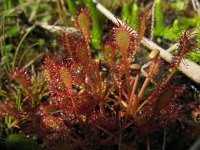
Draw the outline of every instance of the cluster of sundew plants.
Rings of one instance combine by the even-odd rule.
[[[37,94],[34,93],[34,81],[31,82],[29,75],[25,71],[18,69],[12,74],[13,79],[23,87],[26,98],[17,110],[16,104],[8,105],[1,105],[1,119],[6,114],[19,121],[15,126],[21,130],[21,132],[27,135],[36,135],[49,143],[48,149],[68,149],[81,148],[110,148],[121,147],[125,149],[132,149],[132,143],[140,137],[141,138],[180,119],[184,112],[179,103],[178,97],[183,91],[172,82],[171,79],[183,57],[189,53],[195,47],[197,43],[190,40],[190,35],[186,30],[180,38],[178,53],[167,67],[166,72],[163,74],[160,82],[156,82],[154,79],[159,76],[160,71],[163,66],[162,60],[160,59],[158,50],[152,51],[149,56],[149,65],[147,71],[147,75],[144,80],[141,80],[141,64],[134,63],[134,58],[141,47],[141,42],[145,32],[147,23],[151,13],[148,10],[140,15],[139,20],[137,33],[134,33],[131,28],[123,24],[121,24],[113,28],[113,34],[110,40],[106,41],[101,51],[104,57],[104,61],[94,58],[91,49],[91,37],[90,32],[92,25],[91,19],[87,9],[82,9],[77,18],[77,26],[82,34],[78,35],[68,34],[63,32],[62,42],[64,49],[62,55],[50,54],[44,59],[43,70],[50,91],[49,95],[45,101],[41,102]],[[149,86],[154,86],[154,90],[150,92],[147,90]],[[21,126],[20,121],[25,120],[27,126]],[[45,85],[42,85],[41,90],[45,90]]]

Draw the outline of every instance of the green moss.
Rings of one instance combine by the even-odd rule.
[[[7,150],[41,150],[40,145],[34,141],[34,140],[30,138],[25,136],[26,135],[18,134],[12,134],[8,136],[6,140],[6,142]]]

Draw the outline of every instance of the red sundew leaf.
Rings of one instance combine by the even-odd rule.
[[[115,62],[116,58],[115,50],[114,45],[110,42],[108,42],[104,44],[103,50],[103,54],[107,63],[110,65],[111,69],[115,68],[114,67]]]
[[[43,113],[52,113],[58,111],[58,110],[59,109],[54,106],[53,105],[41,104],[39,107],[40,111]]]
[[[166,108],[164,107],[168,105],[167,104],[175,98],[176,94],[174,84],[167,83],[166,85],[163,81],[163,85],[161,82],[161,85],[156,88],[153,92],[150,97],[151,97],[152,101],[155,101],[156,109],[158,109],[154,111],[158,112],[163,109]]]
[[[71,99],[67,97],[63,97],[61,94],[61,96],[58,94],[53,94],[53,95],[48,98],[50,99],[48,99],[52,106],[56,108],[58,108],[58,110],[66,109],[70,107],[72,107]],[[74,94],[73,96],[75,97]]]
[[[194,48],[196,48],[198,43],[193,39],[191,38],[192,34],[187,31],[189,30],[186,30],[181,37],[179,41],[179,44],[178,55],[182,55],[182,56],[186,55],[190,52],[193,51]]]
[[[160,97],[158,99],[157,111],[159,111],[163,109],[164,107],[165,109],[165,107],[174,97],[175,93],[173,88],[171,88],[167,89],[164,93],[163,91],[162,95],[160,95]]]
[[[180,105],[177,101],[173,100],[175,101],[171,101],[167,104],[165,105],[167,106],[163,107],[165,108],[160,111],[160,116],[162,117],[166,117],[164,119],[170,118],[171,119],[177,119],[176,116],[177,115],[179,114],[176,114],[176,110],[177,111],[181,113],[181,106]]]
[[[73,59],[75,55],[76,44],[78,40],[79,41],[80,38],[81,37],[76,34],[71,34],[64,32],[63,31],[62,41],[63,47],[64,47],[62,55],[63,60],[66,60]]]
[[[86,71],[84,72],[88,74],[89,72],[89,56],[87,47],[85,43],[84,42],[80,42],[77,44],[76,51],[76,61],[80,63],[83,67],[83,70]]]
[[[73,80],[74,85],[75,84],[82,85],[83,81],[84,83],[85,75],[83,73],[83,66],[79,63],[72,63],[72,65],[70,67]]]
[[[47,82],[50,87],[52,92],[57,94],[63,97],[63,96],[66,97],[67,95],[66,91],[65,86],[61,78],[60,77],[60,69],[63,65],[60,63],[59,62],[57,58],[53,56],[49,56],[45,58],[44,64],[43,66],[44,70],[44,74],[47,80]]]
[[[194,51],[194,50],[197,46],[198,42],[191,38],[192,34],[191,34],[186,30],[182,35],[179,41],[178,54],[174,57],[173,58],[172,63],[171,61],[170,67],[178,67],[182,59],[186,56],[191,52]]]
[[[12,101],[8,101],[2,100],[2,102],[0,106],[0,114],[3,115],[4,118],[6,114],[7,115],[14,117],[12,116],[16,117],[16,115],[19,115],[14,112],[16,104],[15,106],[15,103]]]
[[[12,78],[18,83],[23,86],[24,89],[29,90],[31,87],[30,77],[27,72],[21,69],[16,69],[12,74]]]
[[[55,75],[56,71],[57,72],[60,65],[59,61],[58,60],[55,56],[47,56],[44,61],[44,65],[43,66],[44,70],[48,70],[48,71],[50,75],[51,76]]]
[[[125,29],[121,28],[119,28],[116,32],[116,38],[115,36],[116,42],[117,44],[122,51],[122,52],[125,51],[124,53],[127,51],[130,44],[131,39],[130,38],[129,34]]]
[[[64,126],[63,120],[59,117],[55,117],[49,114],[45,113],[46,114],[43,114],[41,118],[42,122],[42,127],[43,125],[46,129],[47,128],[57,131],[62,131],[66,129],[65,124]]]
[[[70,95],[72,95],[73,90],[72,87],[72,77],[70,69],[66,67],[61,67],[59,71],[60,77],[65,86],[66,87],[69,94]]]
[[[110,132],[115,132],[115,131],[119,124],[118,123],[116,117],[112,117],[112,115],[106,115],[98,112],[94,112],[94,110],[90,116],[89,115],[88,122],[90,122],[91,126],[91,127],[95,128],[96,126],[100,126],[102,127]]]
[[[90,38],[91,21],[91,18],[90,17],[87,9],[81,9],[81,11],[78,15],[77,20],[78,27],[80,28],[85,38],[85,39],[89,40]]]
[[[49,84],[53,85],[55,78],[56,80],[56,75],[58,71],[59,62],[58,62],[57,58],[52,56],[49,56],[45,58],[43,67],[44,71],[45,78],[46,78],[49,83]]]
[[[80,115],[88,115],[92,113],[94,111],[95,107],[98,103],[96,99],[94,99],[91,97],[86,93],[83,94],[85,95],[82,95],[74,101],[76,106],[76,113],[78,113]]]
[[[124,73],[124,68],[122,63],[120,63],[116,65],[115,74],[116,81],[117,80],[119,80],[120,81],[122,76]]]
[[[122,53],[123,57],[127,55],[127,51],[128,51],[132,43],[132,38],[133,38],[132,34],[132,30],[128,27],[126,25],[122,24],[122,25],[117,26],[119,27],[114,28],[115,38],[115,42],[116,44],[119,48]]]
[[[149,103],[143,107],[142,106],[141,112],[144,114],[140,114],[145,118],[146,117],[151,117],[156,114],[160,112],[162,109],[166,109],[164,108],[175,99],[176,95],[174,84],[167,83],[166,85],[164,82],[156,88],[146,100]]]
[[[148,20],[150,17],[150,11],[148,10],[146,11],[140,15],[139,20],[139,24],[137,34],[138,32],[137,39],[137,44],[135,44],[139,47],[141,42],[146,30],[146,24]]]
[[[49,81],[51,80],[49,71],[46,69],[43,71],[43,74],[46,80]]]
[[[72,57],[73,47],[72,39],[72,35],[69,34],[65,32],[63,32],[63,36],[62,39],[63,37],[63,42],[65,53],[71,57]]]

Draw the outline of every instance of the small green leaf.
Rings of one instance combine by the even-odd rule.
[[[6,116],[5,119],[5,123],[8,125],[10,125],[11,121],[11,116]]]
[[[13,49],[13,45],[11,44],[7,44],[9,45],[5,45],[5,48],[4,46],[6,53],[8,53]]]

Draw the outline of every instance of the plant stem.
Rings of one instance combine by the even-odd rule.
[[[133,100],[133,104],[131,108],[131,112],[134,114],[135,114],[138,107],[140,101],[143,96],[144,93],[151,80],[155,73],[154,68],[155,70],[156,64],[157,64],[159,55],[158,55],[154,58],[155,59],[151,61],[153,61],[152,68],[149,73],[144,82],[140,90],[138,95],[135,100],[134,102]]]
[[[169,75],[166,80],[165,80],[163,84],[167,84],[172,77],[176,70],[176,67],[173,67]]]
[[[129,70],[127,61],[126,57],[123,57],[124,68],[125,70],[126,79],[126,83],[128,95],[129,99],[131,94],[130,88],[131,90],[130,86],[130,82],[129,84],[130,79]]]
[[[134,102],[133,100],[133,104],[131,110],[133,113],[133,114],[137,112],[136,111],[138,107],[140,101],[144,93],[144,92],[146,89],[151,79],[148,77],[147,77],[144,82],[141,89],[140,90],[138,95],[135,100]]]
[[[129,98],[127,110],[126,117],[127,118],[129,114],[133,99],[135,95],[136,87],[137,89],[138,82],[140,78],[140,72],[138,73],[137,74],[135,78],[134,84],[132,90],[130,98]]]

